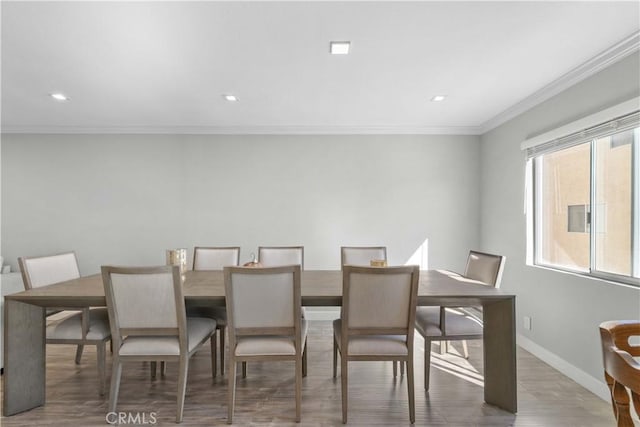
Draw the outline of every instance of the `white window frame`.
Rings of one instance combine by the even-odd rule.
[[[520,146],[527,153],[525,196],[525,211],[527,215],[527,264],[575,274],[598,278],[614,282],[628,284],[640,287],[640,215],[640,141],[640,131],[636,128],[640,127],[640,97],[637,97],[561,127],[526,140]],[[540,232],[537,228],[538,221],[541,216],[541,206],[540,181],[541,175],[537,160],[541,155],[583,144],[590,144],[591,156],[590,173],[591,201],[595,200],[595,157],[594,152],[595,140],[603,136],[636,127],[634,142],[632,146],[632,170],[634,174],[632,184],[632,269],[631,276],[622,275],[596,270],[595,233],[589,230],[590,242],[589,267],[587,271],[541,262],[540,243]],[[591,215],[591,223],[596,220],[594,211]]]

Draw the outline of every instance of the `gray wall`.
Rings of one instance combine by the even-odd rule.
[[[640,291],[629,287],[525,265],[526,242],[523,198],[525,158],[519,146],[523,140],[639,95],[640,90],[638,54],[636,54],[574,86],[516,118],[482,136],[481,149],[482,168],[481,239],[483,249],[506,255],[507,261],[503,281],[504,289],[517,295],[518,331],[524,338],[545,349],[540,353],[552,361],[557,357],[576,367],[579,381],[580,370],[603,384],[598,326],[603,320],[640,318]],[[522,329],[522,316],[532,317],[531,331]]]
[[[69,250],[77,250],[83,274],[96,273],[102,264],[162,264],[166,248],[200,245],[242,245],[242,262],[260,245],[304,245],[306,269],[337,269],[340,245],[387,244],[391,263],[404,263],[428,239],[430,267],[462,270],[468,249],[479,245],[479,137],[468,136],[196,136],[174,135],[2,135],[2,255],[15,269],[17,256],[46,254]]]

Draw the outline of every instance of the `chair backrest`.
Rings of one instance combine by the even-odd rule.
[[[260,246],[258,249],[258,257],[260,264],[264,267],[273,267],[291,265],[300,265],[303,270],[304,268],[304,246],[291,246],[287,247],[283,246],[275,247],[270,247]]]
[[[246,335],[283,335],[294,336],[298,345],[301,341],[301,265],[291,265],[289,266],[260,268],[240,267],[225,267],[224,270],[227,317],[231,348],[235,347],[236,337]]]
[[[80,274],[76,256],[74,251],[55,255],[36,257],[22,257],[18,258],[19,265],[22,273],[23,281],[26,290],[40,287],[68,280],[79,278]]]
[[[387,251],[385,246],[367,247],[347,247],[343,246],[341,249],[341,266],[347,265],[370,266],[370,260],[387,260]]]
[[[471,250],[468,257],[464,275],[465,277],[482,282],[487,285],[499,288],[502,279],[502,275],[506,258],[505,256],[490,254]]]
[[[619,427],[634,427],[629,408],[629,392],[631,393],[633,404],[636,414],[640,415],[640,363],[633,358],[640,356],[640,345],[633,345],[629,343],[629,337],[640,336],[640,321],[634,321],[611,321],[603,322],[600,326],[600,332],[602,348],[605,379],[611,393],[613,411]]]
[[[151,336],[155,335],[168,336],[179,336],[181,350],[187,350],[186,321],[185,307],[179,265],[153,267],[124,267],[102,266],[102,275],[109,316],[114,348],[119,349],[123,336]]]
[[[194,247],[193,270],[222,270],[226,266],[235,266],[239,265],[240,257],[240,247]]]
[[[343,337],[356,334],[385,335],[407,335],[407,345],[412,344],[419,278],[419,266],[381,267],[370,267],[345,265],[343,269],[343,284],[342,319]]]

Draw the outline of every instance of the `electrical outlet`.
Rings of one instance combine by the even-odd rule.
[[[523,319],[523,323],[524,329],[529,330],[531,330],[531,317],[527,316],[524,316]]]

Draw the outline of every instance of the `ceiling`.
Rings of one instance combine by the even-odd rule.
[[[200,133],[482,133],[630,53],[639,54],[640,2],[621,2],[357,2],[239,2],[12,2],[2,1],[2,11],[2,111],[2,132]],[[329,55],[331,40],[351,40],[350,55]],[[72,99],[66,102],[55,101],[48,94],[61,91]],[[227,102],[222,94],[235,94],[240,101]],[[436,95],[448,96],[442,103],[429,101]]]

